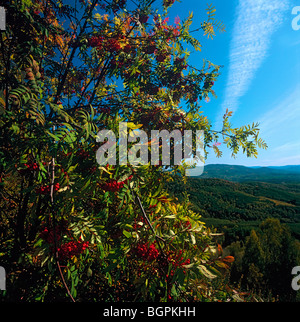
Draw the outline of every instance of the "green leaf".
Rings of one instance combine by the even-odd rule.
[[[130,238],[132,237],[132,234],[129,232],[125,230],[123,230],[123,235],[124,233],[125,237]]]
[[[87,276],[90,277],[91,277],[93,273],[91,268],[89,267],[87,270]]]

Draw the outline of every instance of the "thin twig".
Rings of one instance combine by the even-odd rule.
[[[145,211],[141,201],[138,195],[132,190],[132,193],[135,198],[136,199],[141,210],[144,218],[149,226],[156,239],[158,246],[162,255],[163,255],[166,259],[167,257],[161,246],[160,241],[165,242],[165,240],[161,237],[156,234],[155,230],[152,225]]]
[[[64,286],[67,291],[68,294],[72,301],[72,302],[76,302],[75,300],[71,294],[71,293],[65,281],[61,268],[60,264],[58,260],[58,258],[56,261],[59,271],[61,278],[62,281]]]
[[[72,302],[76,302],[75,301],[65,281],[61,268],[59,261],[58,250],[57,246],[56,225],[56,213],[54,201],[54,192],[55,172],[55,156],[52,156],[51,167],[51,176],[50,195],[50,199],[52,218],[53,229],[54,243],[54,253],[56,262],[62,282],[68,294],[72,301]],[[56,128],[54,124],[53,127],[53,132],[54,132]]]

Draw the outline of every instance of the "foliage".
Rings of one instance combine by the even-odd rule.
[[[240,282],[244,288],[248,288],[253,292],[259,293],[266,297],[272,297],[281,301],[292,301],[299,300],[296,292],[291,289],[291,269],[299,263],[300,257],[300,246],[299,242],[292,238],[290,233],[286,226],[281,224],[278,219],[267,219],[261,223],[257,231],[252,230],[250,236],[248,237],[244,246],[234,244],[230,246],[231,252],[239,257],[238,262],[233,264],[231,275],[231,281]]]
[[[217,300],[222,292],[222,300],[234,299],[223,284],[213,287],[211,281],[224,274],[233,259],[223,257],[211,231],[200,221],[200,215],[187,208],[188,199],[181,204],[167,194],[165,183],[172,180],[184,180],[179,174],[184,172],[184,166],[171,166],[167,172],[166,167],[146,165],[116,165],[98,166],[95,156],[99,146],[96,134],[100,129],[109,129],[117,133],[119,122],[126,121],[132,124],[129,130],[142,126],[147,133],[152,129],[172,129],[204,130],[206,155],[212,143],[223,137],[235,156],[240,148],[249,156],[257,154],[256,146],[266,146],[259,138],[257,125],[232,129],[228,120],[231,113],[227,111],[222,131],[214,131],[206,117],[202,115],[200,101],[215,93],[212,88],[221,68],[206,60],[201,71],[188,64],[189,53],[184,46],[191,45],[196,51],[201,49],[200,41],[190,34],[192,15],[182,22],[177,19],[173,25],[168,19],[168,9],[175,1],[163,1],[163,7],[155,8],[153,0],[139,0],[130,5],[123,1],[76,1],[74,7],[59,0],[12,0],[4,4],[7,11],[7,28],[1,35],[1,50],[0,127],[1,263],[6,269],[8,285],[3,299],[11,301],[49,301],[66,300],[66,294],[71,300],[88,301],[136,301]],[[199,29],[207,36],[213,36],[215,30],[224,28],[214,17],[214,9],[210,5],[208,19]],[[218,147],[212,149],[219,155]]]

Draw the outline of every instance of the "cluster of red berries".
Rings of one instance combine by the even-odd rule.
[[[157,62],[164,62],[169,56],[169,55],[166,51],[158,52],[157,50],[156,54],[156,58]]]
[[[89,39],[88,44],[89,42],[89,46],[94,47],[98,47],[96,48],[101,49],[103,45],[104,39],[102,36],[93,36]]]
[[[107,44],[106,48],[110,53],[111,51],[111,53],[120,51],[121,47],[119,42],[118,40],[114,38],[111,38],[107,40]]]
[[[46,185],[36,189],[36,193],[39,194],[45,195],[49,194],[51,190],[51,186],[50,185]],[[54,186],[54,187],[53,191],[55,192],[59,190],[60,188],[59,182],[58,184],[57,182]]]
[[[98,167],[96,166],[91,167],[88,171],[88,172],[92,173],[96,172],[96,171]]]
[[[76,155],[83,159],[85,159],[89,157],[89,152],[82,149],[79,149],[76,153]]]
[[[145,126],[154,121],[160,119],[160,115],[161,107],[158,107],[152,110],[146,110],[141,113],[139,122]],[[157,89],[148,87],[147,89],[148,93],[156,91],[156,90]],[[141,110],[143,109],[139,109],[139,112],[143,111]]]
[[[156,49],[156,44],[153,42],[151,42],[143,49],[146,54],[153,54],[155,52],[157,48]]]
[[[187,68],[187,64],[185,63],[185,59],[180,57],[176,57],[174,61],[174,63],[178,69],[185,69]]]
[[[21,169],[17,171],[21,174],[29,173],[27,172],[30,171],[28,172],[39,170],[39,167],[37,163],[26,163],[23,165],[27,168],[25,169]]]
[[[153,243],[149,245],[147,244],[149,243],[139,243],[134,250],[135,255],[143,260],[152,261],[158,258],[159,254],[159,252],[155,246],[155,244]]]
[[[166,25],[169,19],[168,17],[161,22],[156,21],[156,23],[155,24],[159,32],[165,37],[167,42],[171,41],[170,40],[175,38],[179,36],[180,34],[180,28],[178,24],[174,26],[170,25]]]
[[[132,46],[129,44],[127,44],[123,49],[124,52],[126,53],[130,53],[132,50]]]
[[[120,60],[122,59],[116,60],[115,56],[111,61],[110,64],[111,69],[116,69],[114,68],[122,69],[124,65],[124,61]]]
[[[141,14],[140,16],[139,14],[139,21],[141,24],[146,23],[147,23],[147,22],[149,18],[149,16],[145,14]]]
[[[111,107],[98,107],[97,110],[99,113],[108,114],[112,113],[111,112]]]
[[[60,227],[56,227],[55,232],[55,237],[54,239],[54,230],[50,228],[46,227],[41,231],[39,236],[48,243],[50,244],[54,244],[54,243],[55,238],[56,238],[57,243],[61,238],[61,229]]]
[[[62,260],[70,259],[73,256],[77,256],[83,252],[89,246],[89,242],[71,241],[61,245],[62,246],[58,248],[58,251],[59,259]]]
[[[71,241],[61,245],[61,246],[57,248],[59,259],[62,260],[68,259],[75,255],[77,255],[76,256],[80,254],[89,246],[89,242],[75,241]],[[66,230],[66,223],[64,223],[60,226],[55,227],[55,235],[54,233],[54,229],[52,228],[45,227],[40,233],[40,237],[44,240],[49,244],[53,246],[55,241],[55,238],[57,243],[61,240],[63,234]],[[54,248],[51,249],[54,251]]]
[[[142,216],[139,220],[138,224],[135,218],[135,222],[133,224],[133,228],[135,232],[136,230],[136,232],[144,226],[142,225],[146,225],[147,223],[146,219],[143,217]]]
[[[91,37],[88,42],[90,46],[95,48],[95,47],[99,50],[105,49],[106,50],[112,53],[117,52],[121,50],[120,42],[116,38],[112,38],[106,39],[102,36],[97,36],[95,35]],[[125,49],[128,50],[129,48]]]
[[[115,180],[111,181],[106,183],[102,186],[103,190],[108,191],[114,192],[118,191],[123,188],[124,184],[123,182],[118,182]]]
[[[28,170],[33,171],[40,169],[39,168],[38,164],[36,163],[31,163],[29,164],[25,163],[25,167],[26,166]]]
[[[184,115],[182,114],[174,114],[171,118],[172,121],[175,122],[179,122],[184,120]]]
[[[164,34],[167,39],[167,42],[179,36],[180,34],[180,30],[179,26],[167,26],[169,27],[165,27]]]
[[[116,192],[123,188],[125,183],[126,183],[131,180],[133,176],[131,174],[128,178],[123,181],[119,182],[115,180],[108,182],[102,185],[102,189],[106,191]]]
[[[172,268],[170,272],[170,276],[172,277],[177,269],[180,268],[184,268],[185,265],[189,265],[190,263],[190,259],[188,259],[184,260],[184,252],[181,250],[180,249],[178,253],[174,252],[169,252],[168,257],[168,261],[172,266]],[[185,273],[185,270],[183,270],[183,273]],[[167,275],[166,277],[168,278],[169,276]]]
[[[190,222],[191,221],[185,221],[187,222],[183,222],[185,223],[183,224],[185,228],[190,229],[192,228],[192,226]]]

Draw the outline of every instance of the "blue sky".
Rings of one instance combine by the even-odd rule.
[[[213,88],[219,98],[213,99],[208,103],[203,102],[203,108],[204,112],[212,122],[216,130],[221,129],[222,116],[227,107],[234,112],[231,121],[235,127],[256,122],[260,122],[261,136],[269,146],[268,150],[259,150],[259,158],[248,158],[241,154],[235,159],[231,158],[231,152],[223,147],[223,157],[218,159],[211,153],[206,164],[213,163],[239,164],[250,166],[264,166],[300,164],[300,39],[300,32],[292,29],[292,20],[296,17],[292,15],[292,8],[300,4],[295,0],[212,0],[212,4],[217,8],[217,18],[226,24],[226,33],[218,33],[213,40],[208,39],[199,32],[197,36],[203,46],[202,52],[191,53],[190,61],[195,66],[202,67],[202,59],[206,58],[216,64],[223,65],[220,77]],[[171,18],[178,16],[182,19],[186,18],[191,10],[194,14],[194,21],[192,25],[192,30],[198,28],[206,15],[205,10],[206,2],[199,0],[182,0],[182,3],[175,2],[170,13]]]

